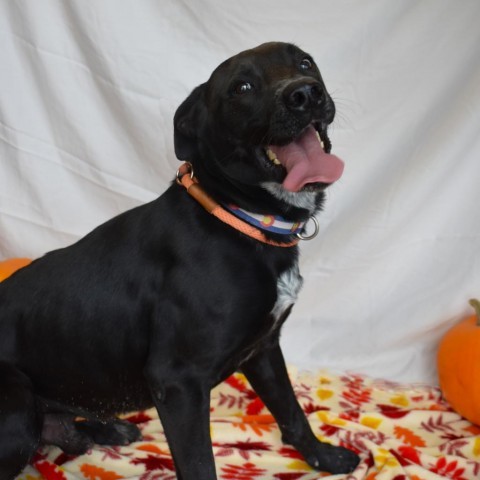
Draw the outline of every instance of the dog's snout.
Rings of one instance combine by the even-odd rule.
[[[288,86],[284,91],[284,99],[286,106],[292,110],[301,111],[301,112],[320,106],[325,99],[325,95],[322,86],[318,83],[295,83]]]

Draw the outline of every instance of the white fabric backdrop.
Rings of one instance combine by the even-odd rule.
[[[193,87],[206,80],[216,64],[239,51],[269,40],[293,41],[314,55],[337,105],[338,115],[331,134],[335,152],[346,160],[345,177],[330,190],[327,206],[320,218],[322,233],[316,240],[302,245],[302,270],[307,282],[282,337],[287,360],[302,367],[327,367],[410,381],[436,381],[434,354],[440,335],[467,310],[467,298],[480,295],[480,182],[480,2],[476,0],[404,0],[399,2],[338,0],[244,0],[238,3],[221,0],[27,1],[0,1],[0,259],[12,256],[38,256],[49,250],[70,244],[109,217],[153,198],[164,190],[179,165],[173,154],[172,119],[176,107]]]

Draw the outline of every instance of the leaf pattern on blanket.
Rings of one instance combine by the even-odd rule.
[[[93,480],[117,480],[123,477],[114,472],[108,471],[100,467],[93,465],[85,464],[81,466],[81,471],[86,479]]]
[[[470,423],[451,410],[442,398],[438,389],[429,386],[401,385],[387,381],[380,381],[354,374],[334,375],[329,372],[298,373],[291,369],[292,385],[318,439],[325,442],[346,447],[358,452],[362,460],[356,470],[349,475],[337,475],[334,479],[355,480],[437,480],[441,478],[456,480],[472,480],[480,478],[480,428]],[[317,472],[310,468],[298,452],[290,446],[282,444],[280,431],[273,418],[242,375],[237,373],[213,390],[211,404],[211,434],[219,479],[240,480],[312,480],[330,477],[329,472]],[[97,446],[84,455],[77,457],[66,455],[55,447],[43,447],[17,480],[109,480],[126,479],[149,480],[172,480],[176,478],[174,467],[160,422],[154,409],[124,415],[126,419],[138,425],[143,435],[143,440],[127,446]]]

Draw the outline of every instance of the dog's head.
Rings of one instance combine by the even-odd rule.
[[[326,129],[335,116],[335,106],[326,89],[319,71],[311,56],[292,44],[280,43],[268,43],[240,53],[229,59],[216,68],[207,82],[196,88],[177,110],[174,120],[175,149],[178,159],[190,161],[201,184],[219,200],[234,203],[244,208],[261,213],[279,214],[295,220],[303,220],[320,208],[325,187],[337,180],[342,174],[343,162],[329,153],[331,147]]]

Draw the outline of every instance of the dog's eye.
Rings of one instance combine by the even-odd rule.
[[[313,65],[313,64],[312,60],[307,57],[306,57],[301,61],[300,66],[300,68],[303,70],[308,70],[312,69]]]
[[[251,83],[247,82],[242,82],[234,86],[233,90],[235,94],[242,95],[248,93],[253,90],[253,86]]]

